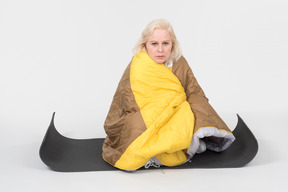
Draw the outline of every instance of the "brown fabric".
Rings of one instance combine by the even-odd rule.
[[[199,128],[208,126],[211,127],[215,127],[219,129],[223,129],[229,131],[230,131],[226,124],[224,122],[219,116],[209,103],[207,98],[204,93],[202,89],[198,83],[190,67],[184,57],[181,57],[178,61],[173,64],[172,71],[178,78],[180,81],[186,93],[187,99],[190,105],[195,117],[195,125],[194,132],[196,132]]]
[[[130,80],[130,72],[131,62],[126,69],[119,83],[107,116],[104,124],[104,128],[107,135],[104,141],[103,148],[103,158],[111,164],[114,165],[132,142],[147,129],[138,107],[131,89]]]
[[[121,156],[132,142],[147,129],[138,107],[131,89],[130,80],[130,70],[131,62],[126,69],[119,83],[106,119],[104,124],[104,128],[107,135],[103,145],[103,158],[108,162],[114,166]],[[181,57],[178,61],[173,64],[172,71],[178,78],[185,90],[188,101],[195,116],[195,125],[194,132],[196,132],[199,128],[209,126],[230,131],[227,126],[215,111],[209,103],[203,91],[199,85],[192,71],[184,57]]]

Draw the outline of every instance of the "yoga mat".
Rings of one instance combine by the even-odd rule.
[[[107,171],[120,170],[105,162],[102,158],[102,145],[105,138],[85,139],[76,139],[68,138],[60,134],[56,129],[54,123],[55,113],[53,113],[52,119],[44,138],[39,151],[41,160],[51,169],[56,171],[65,172],[97,171]],[[232,145],[229,148],[222,152],[215,152],[208,150],[200,154],[195,154],[193,158],[188,162],[179,166],[171,167],[161,166],[161,169],[179,169],[202,168],[233,168],[242,167],[249,163],[254,158],[258,151],[258,142],[253,134],[238,114],[238,121],[237,125],[233,132],[236,139]],[[153,166],[148,169],[155,169]]]

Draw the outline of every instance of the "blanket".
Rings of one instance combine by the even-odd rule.
[[[141,168],[151,159],[161,165],[168,166],[176,166],[184,163],[190,160],[197,151],[200,145],[200,141],[205,143],[207,149],[219,152],[224,150],[230,146],[235,139],[232,133],[227,126],[215,111],[209,103],[207,98],[198,83],[189,65],[183,56],[178,61],[173,64],[172,70],[168,69],[165,65],[154,62],[146,52],[140,52],[132,58],[132,60],[126,69],[119,83],[111,104],[104,126],[107,136],[104,141],[102,155],[104,160],[117,168],[124,170],[135,170]]]

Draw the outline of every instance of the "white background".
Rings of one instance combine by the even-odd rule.
[[[270,191],[288,191],[287,176],[288,167],[287,146],[288,93],[287,89],[288,77],[288,0],[243,0],[239,1],[223,0],[211,1],[173,0],[147,0],[143,1],[129,0],[107,0],[103,1],[89,0],[52,0],[46,1],[34,0],[0,0],[0,164],[0,189],[4,191],[89,191],[105,190],[126,191]],[[55,126],[63,135],[74,138],[86,138],[105,137],[103,124],[118,83],[124,70],[132,58],[132,49],[145,26],[155,18],[164,18],[171,22],[186,58],[212,105],[232,130],[237,124],[236,113],[240,115],[258,139],[260,148],[256,157],[248,166],[238,169],[147,170],[130,174],[120,171],[108,172],[62,173],[51,171],[40,160],[38,151],[53,112],[56,112]]]

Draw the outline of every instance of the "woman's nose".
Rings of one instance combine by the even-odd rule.
[[[159,45],[158,50],[158,52],[163,52],[163,49],[161,45]]]

